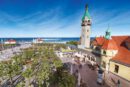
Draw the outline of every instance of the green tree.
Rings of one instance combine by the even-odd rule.
[[[3,77],[5,74],[3,72],[4,67],[2,62],[0,62],[0,87],[2,82]]]
[[[22,75],[25,79],[25,85],[28,87],[32,84],[30,84],[31,82],[32,72],[33,72],[31,68],[27,68],[29,69],[25,69],[27,70],[23,72]]]
[[[4,64],[4,67],[3,72],[5,75],[10,81],[10,86],[13,87],[13,77],[20,74],[21,70],[21,66],[18,65],[16,61],[8,61],[8,62]]]
[[[66,42],[66,44],[73,45],[77,46],[78,44],[78,42],[76,41],[68,41],[70,42]]]
[[[48,87],[48,81],[50,73],[50,69],[49,64],[48,64],[44,62],[44,64],[43,62],[39,71],[38,70],[37,78],[39,86],[40,87],[44,87],[42,86],[47,87]]]
[[[67,70],[66,71],[63,67],[59,67],[58,69],[57,67],[57,70],[51,78],[51,86],[56,87],[75,87],[76,81],[75,77],[73,75],[69,74]]]

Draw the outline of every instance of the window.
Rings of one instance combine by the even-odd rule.
[[[106,64],[103,60],[102,65],[103,66],[101,67],[106,68]]]
[[[114,72],[118,73],[119,69],[119,66],[117,65],[115,65],[115,69]]]
[[[87,21],[90,22],[90,20]]]
[[[106,55],[106,51],[104,49],[103,54]]]

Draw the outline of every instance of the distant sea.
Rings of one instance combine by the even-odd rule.
[[[71,38],[73,37],[67,38],[55,38],[43,37],[39,37],[42,39],[46,42],[51,42],[60,43],[64,43],[70,41],[79,41],[79,38]],[[36,38],[35,37],[33,38],[0,38],[0,43],[5,41],[8,40],[12,39],[17,41],[18,42],[32,42],[34,38],[35,40]]]
[[[50,42],[51,44],[51,42],[60,43],[65,43],[69,41],[79,41],[81,39],[79,38],[74,37],[64,38],[59,38],[61,37],[57,38],[53,38],[45,37],[39,37],[42,39],[46,42]],[[0,43],[5,41],[8,40],[12,39],[17,41],[18,42],[32,42],[34,38],[35,40],[36,38],[35,37],[33,38],[0,38]],[[92,38],[91,37],[91,39],[92,39]]]

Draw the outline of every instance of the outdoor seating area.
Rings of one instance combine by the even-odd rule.
[[[80,50],[78,53],[77,51],[74,55],[75,57],[79,57],[80,62],[90,62],[91,65],[97,65],[96,62],[96,57],[94,55],[81,52]]]
[[[96,62],[96,57],[90,53],[86,51],[87,52],[76,50],[78,51],[72,52],[58,52],[57,55],[61,55],[58,57],[63,61],[61,62],[72,64],[68,67],[71,69],[69,69],[71,74],[72,74],[76,77],[77,81],[77,85],[79,85],[76,87],[88,87],[88,84],[92,86],[90,87],[99,87],[103,84],[98,84],[97,81],[101,81],[99,83],[103,81],[102,79],[103,75],[103,74],[98,75],[100,74],[98,74],[99,68],[98,64]],[[94,84],[92,85],[86,80],[94,81]],[[105,83],[104,87],[107,87]],[[92,79],[90,79],[91,77],[92,75]],[[87,75],[89,74],[90,76]]]

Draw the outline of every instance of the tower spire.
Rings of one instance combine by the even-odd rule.
[[[111,39],[111,33],[109,23],[108,25],[108,29],[107,27],[105,38],[107,39]]]
[[[88,4],[86,4],[85,7],[85,12],[82,18],[82,21],[86,19],[86,18],[90,20],[91,18],[88,11]]]
[[[86,9],[84,10],[88,11],[88,4],[86,4],[85,7]]]
[[[107,31],[111,30],[110,29],[110,25],[108,23],[108,27]]]
[[[83,7],[85,7],[85,11],[84,9],[85,12],[82,18],[82,23],[81,24],[82,28],[81,37],[81,41],[80,39],[81,43],[81,44],[79,48],[90,48],[90,41],[91,27],[91,18],[88,11],[88,4],[87,4]]]

